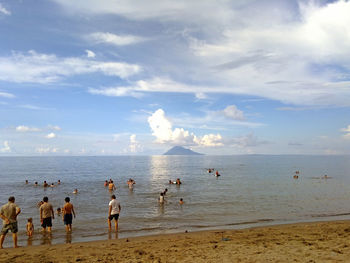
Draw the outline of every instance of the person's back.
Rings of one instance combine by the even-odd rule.
[[[71,203],[67,202],[64,206],[63,208],[64,214],[72,214],[73,205]]]
[[[1,209],[1,214],[5,216],[9,221],[9,223],[12,223],[17,221],[17,212],[18,206],[13,202],[8,202],[8,203],[2,206]]]
[[[52,216],[52,212],[53,208],[51,204],[48,202],[44,202],[40,207],[40,213],[42,214],[42,218],[47,218]]]

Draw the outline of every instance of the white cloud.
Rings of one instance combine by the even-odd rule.
[[[0,92],[0,97],[9,98],[15,98],[15,95],[14,95],[10,93],[4,92]]]
[[[56,125],[48,125],[47,128],[51,130],[60,131],[61,129],[62,128]]]
[[[16,128],[17,133],[18,132],[39,132],[42,130],[40,129],[35,127],[31,127],[22,125],[18,126]]]
[[[85,50],[86,54],[88,58],[95,58],[96,55],[93,51],[89,50]]]
[[[221,146],[222,144],[221,142],[222,138],[220,134],[215,135],[213,134],[204,135],[203,137],[197,137],[195,134],[181,128],[177,128],[173,129],[171,121],[165,116],[165,113],[162,109],[158,109],[148,118],[148,122],[152,131],[152,135],[156,137],[156,143],[164,143],[176,145],[194,145],[208,147],[217,146]]]
[[[9,142],[8,141],[4,141],[3,146],[3,148],[0,148],[0,152],[4,152],[2,153],[7,152],[11,152],[11,147],[10,149]]]
[[[145,39],[141,37],[130,35],[118,35],[106,32],[96,32],[89,35],[88,34],[88,39],[92,40],[93,42],[98,44],[103,43],[119,46],[121,46],[139,43],[140,42],[145,41]]]
[[[53,133],[50,133],[45,136],[47,139],[51,139],[56,138],[56,134],[52,132]]]
[[[134,134],[133,133],[130,137],[130,141],[129,148],[130,152],[134,153],[141,152],[143,150],[142,146],[136,139],[136,135]]]
[[[223,146],[222,139],[223,139],[221,135],[219,134],[211,134],[207,135],[202,136],[204,137],[198,138],[196,137],[194,140],[198,145],[208,147],[212,147]]]
[[[350,139],[350,126],[349,124],[346,128],[342,128],[341,131],[344,132],[346,133],[342,136],[346,139]]]
[[[0,13],[4,14],[5,15],[11,15],[11,12],[4,7],[3,7],[1,3],[0,4]]]
[[[172,20],[177,21],[181,20],[193,21],[195,16],[196,21],[221,21],[226,19],[232,12],[229,7],[243,5],[241,4],[249,1],[237,0],[233,2],[229,2],[224,0],[212,1],[194,1],[180,0],[176,1],[168,0],[161,0],[163,1],[153,0],[141,1],[136,4],[131,1],[127,0],[109,1],[111,0],[101,0],[97,2],[94,0],[78,0],[74,1],[64,0],[53,0],[66,8],[70,13],[71,11],[88,14],[113,14],[123,16],[129,19],[138,20],[152,19],[157,20]]]
[[[41,83],[52,83],[64,78],[76,75],[95,73],[101,73],[108,76],[114,76],[122,78],[126,78],[137,73],[141,70],[140,66],[121,62],[108,62],[85,59],[77,57],[68,57],[62,58],[52,54],[41,54],[32,50],[25,54],[16,52],[12,52],[12,56],[6,57],[0,57],[0,80],[20,83],[24,82]]]
[[[240,110],[234,105],[229,105],[223,110],[218,112],[219,114],[223,114],[226,117],[230,119],[237,120],[244,120],[245,118],[243,113],[244,112]]]

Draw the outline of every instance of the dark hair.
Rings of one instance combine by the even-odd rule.
[[[13,202],[15,201],[15,197],[14,196],[10,196],[8,200],[8,201]]]
[[[48,202],[48,197],[46,195],[43,199],[44,202]]]
[[[116,199],[116,196],[114,194],[110,197],[113,199]]]
[[[65,202],[69,202],[70,200],[69,196],[68,198],[67,196],[65,199]]]
[[[28,218],[27,222],[28,220],[28,222],[32,222],[32,218]]]

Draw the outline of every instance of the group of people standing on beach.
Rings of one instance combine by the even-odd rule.
[[[15,198],[16,197],[12,196],[8,198],[8,203],[2,206],[0,212],[0,216],[3,221],[3,226],[1,230],[0,243],[0,248],[3,248],[3,243],[6,235],[10,230],[13,237],[14,247],[17,248],[17,235],[18,229],[17,216],[20,214],[21,210],[15,202]],[[47,196],[46,195],[43,199],[39,209],[41,227],[43,232],[47,230],[50,234],[52,230],[52,220],[56,217],[52,206]],[[70,202],[70,197],[65,197],[65,203],[62,209],[62,218],[67,232],[72,231],[72,219],[76,217],[75,211],[73,206]],[[32,218],[28,218],[26,228],[27,235],[30,237],[34,234],[34,226]]]

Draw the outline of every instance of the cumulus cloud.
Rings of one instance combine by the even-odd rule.
[[[3,7],[1,3],[0,4],[0,13],[4,14],[5,15],[11,15],[11,12],[4,7]]]
[[[50,133],[45,136],[47,139],[51,139],[56,138],[56,134],[52,132],[53,133]]]
[[[96,55],[93,51],[89,50],[85,50],[86,54],[88,58],[95,58]]]
[[[17,133],[18,132],[39,132],[42,130],[40,129],[35,127],[31,127],[22,125],[18,126],[16,128]]]
[[[224,110],[217,112],[220,114],[222,114],[227,118],[235,120],[242,120],[246,119],[244,117],[243,111],[239,110],[235,105],[228,105]]]
[[[12,93],[2,92],[0,90],[0,97],[9,98],[15,98],[15,95],[11,94]]]
[[[166,143],[176,145],[191,145],[195,146],[196,145],[205,147],[220,146],[223,144],[221,142],[222,138],[220,134],[215,135],[211,134],[205,135],[201,137],[195,135],[195,134],[181,128],[177,128],[173,129],[171,121],[165,116],[164,110],[158,109],[148,118],[148,122],[152,131],[152,135],[156,137],[156,142],[161,143]]]
[[[4,147],[0,148],[0,152],[4,153],[7,152],[11,152],[11,147],[10,149],[9,142],[8,141],[4,141],[3,146]]]
[[[108,76],[115,76],[121,78],[126,78],[137,73],[141,70],[140,66],[121,62],[101,61],[92,60],[76,57],[58,57],[53,54],[41,54],[32,50],[27,53],[12,52],[12,56],[6,57],[0,57],[0,80],[21,83],[25,82],[40,83],[48,83],[57,82],[58,80],[72,76],[93,73],[101,73]]]
[[[142,151],[142,145],[136,140],[136,136],[137,135],[133,134],[130,136],[130,140],[129,149],[131,153],[136,153]]]
[[[130,35],[118,35],[107,32],[96,32],[89,35],[88,34],[88,39],[92,40],[93,42],[98,44],[103,43],[118,46],[122,46],[126,45],[135,44],[144,41],[145,39],[141,37]]]

